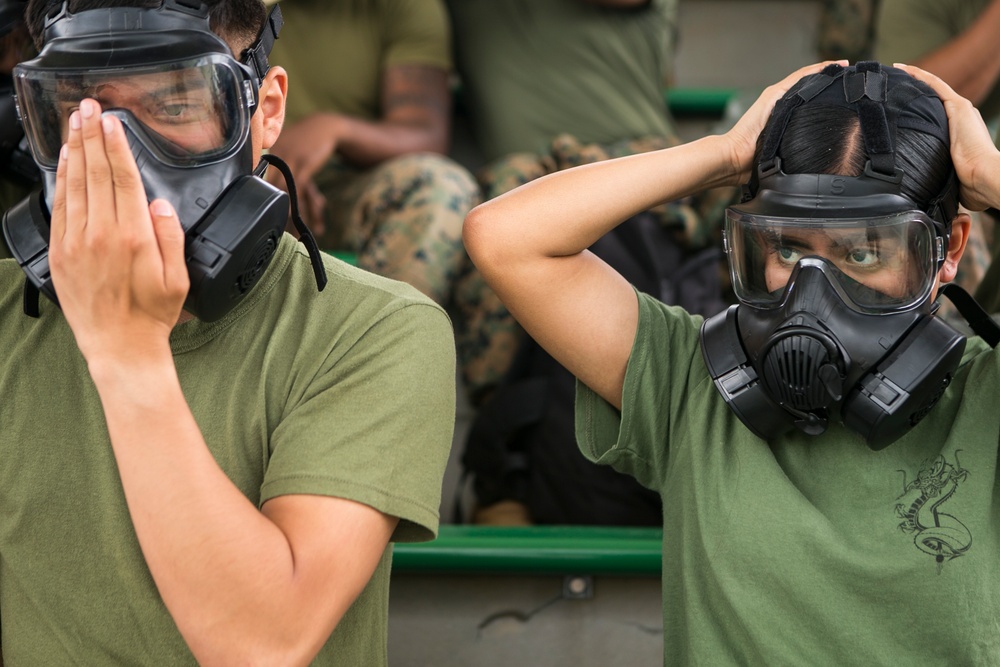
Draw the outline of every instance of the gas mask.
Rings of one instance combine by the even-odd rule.
[[[37,57],[14,68],[18,108],[32,154],[42,173],[43,187],[4,215],[3,230],[8,247],[27,276],[25,307],[30,314],[31,291],[36,290],[57,302],[48,265],[49,214],[52,209],[59,152],[64,141],[69,116],[83,98],[97,99],[106,115],[116,116],[124,127],[148,199],[164,198],[173,204],[185,233],[185,255],[191,287],[183,307],[203,321],[217,321],[236,306],[257,283],[273,257],[288,218],[289,196],[261,179],[267,160],[254,170],[249,121],[257,106],[259,86],[268,69],[267,55],[281,26],[280,12],[274,7],[263,32],[241,61],[234,59],[227,44],[210,30],[207,10],[203,3],[166,0],[156,10],[121,7],[70,13],[66,8],[46,21],[43,46]],[[320,291],[326,281],[315,240],[297,219],[301,238],[307,246]]]
[[[963,357],[965,337],[935,315],[938,305],[931,298],[936,277],[943,263],[957,202],[955,177],[924,211],[900,191],[901,174],[895,168],[893,152],[896,125],[934,134],[948,146],[947,121],[941,103],[904,72],[862,62],[855,68],[833,67],[796,85],[777,105],[764,135],[760,160],[741,203],[727,210],[725,245],[738,304],[702,323],[702,352],[717,389],[740,420],[758,436],[767,440],[796,429],[813,436],[823,433],[831,421],[840,422],[863,437],[872,449],[884,449],[918,423],[938,401]],[[819,102],[857,109],[870,159],[862,175],[785,174],[776,152],[790,112],[799,105]],[[982,333],[995,345],[996,329],[985,323]],[[966,315],[971,296],[953,300]],[[976,325],[990,319],[973,314]]]

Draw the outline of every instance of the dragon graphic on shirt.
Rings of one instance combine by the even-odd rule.
[[[942,455],[924,461],[915,479],[907,483],[906,472],[902,470],[904,487],[897,500],[915,491],[919,494],[908,506],[902,503],[895,505],[896,516],[904,520],[898,526],[903,532],[914,533],[914,544],[921,551],[935,557],[939,574],[944,563],[960,556],[968,551],[972,543],[971,533],[963,523],[954,516],[941,511],[941,507],[954,495],[960,483],[968,477],[969,471],[961,467],[956,449],[955,456],[955,465],[948,463]]]

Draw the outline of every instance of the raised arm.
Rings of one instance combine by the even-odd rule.
[[[769,87],[734,128],[722,136],[712,136],[670,149],[591,164],[546,176],[475,208],[466,219],[464,238],[468,252],[484,277],[519,322],[558,361],[611,404],[620,407],[624,375],[637,325],[637,302],[630,284],[586,248],[622,221],[661,202],[678,199],[708,188],[741,183],[747,179],[757,137],[777,99],[800,77],[821,70],[825,63],[800,69],[776,85]]]

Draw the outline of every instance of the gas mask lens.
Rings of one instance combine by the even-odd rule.
[[[239,146],[248,130],[250,100],[246,100],[242,84],[243,78],[229,57],[211,55],[181,62],[117,70],[59,71],[18,66],[15,71],[18,102],[26,133],[37,161],[44,167],[55,168],[59,152],[67,136],[69,117],[83,98],[97,99],[104,111],[115,114],[150,151],[165,163],[181,167],[202,165],[223,157]]]
[[[921,211],[908,211],[876,218],[856,219],[794,219],[748,214],[732,209],[727,209],[726,238],[734,288],[740,301],[759,307],[778,306],[783,299],[787,285],[798,262],[807,257],[822,259],[833,270],[826,273],[834,278],[847,302],[860,312],[879,313],[905,309],[924,301],[932,288],[939,260],[943,255],[943,240],[935,235],[932,221]]]

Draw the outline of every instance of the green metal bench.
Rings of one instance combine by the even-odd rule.
[[[581,527],[546,526],[528,527],[493,527],[442,525],[437,541],[416,544],[396,544],[394,548],[393,569],[398,572],[422,573],[567,574],[660,575],[662,530],[651,528]]]

